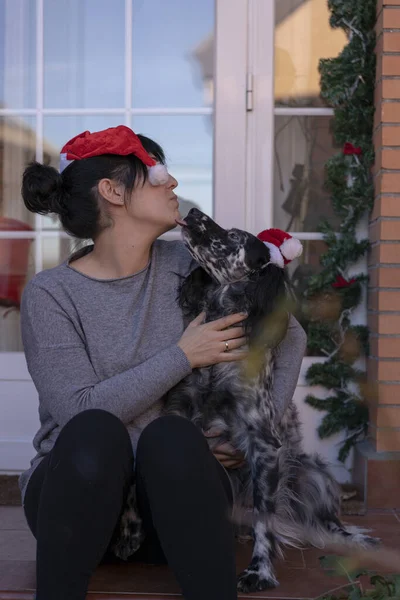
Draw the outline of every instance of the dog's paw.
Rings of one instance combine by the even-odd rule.
[[[361,535],[358,537],[363,538],[358,541],[358,542],[361,547],[368,549],[372,549],[376,548],[382,544],[382,542],[380,538],[373,537],[365,535]]]
[[[238,576],[237,585],[237,589],[242,592],[247,593],[260,591],[277,587],[279,584],[272,572],[269,576],[264,575],[257,571],[251,569],[247,569]]]

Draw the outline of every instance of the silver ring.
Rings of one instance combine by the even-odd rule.
[[[229,350],[229,345],[227,341],[225,341],[225,348],[224,352],[228,352]]]

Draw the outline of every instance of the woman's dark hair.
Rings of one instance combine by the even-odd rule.
[[[65,231],[79,239],[95,239],[100,232],[105,226],[101,219],[100,197],[96,186],[102,178],[113,179],[124,186],[126,194],[130,194],[137,182],[146,182],[148,175],[147,167],[134,155],[123,156],[115,155],[102,155],[72,162],[61,174],[55,168],[35,162],[29,165],[24,171],[22,183],[22,196],[26,207],[29,211],[39,214],[55,213],[59,215],[61,223]],[[154,156],[157,161],[164,164],[166,159],[163,150],[156,142],[144,136],[138,135],[146,151]]]

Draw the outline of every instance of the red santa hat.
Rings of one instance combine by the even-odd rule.
[[[73,161],[101,155],[110,154],[125,156],[133,154],[143,162],[148,168],[149,180],[152,185],[162,185],[168,182],[169,175],[167,169],[164,165],[157,163],[147,152],[144,148],[138,136],[128,127],[122,125],[93,133],[86,131],[76,136],[64,145],[61,151],[60,158],[60,173]]]
[[[272,228],[260,232],[257,236],[269,249],[271,257],[271,262],[282,268],[293,260],[301,255],[303,250],[303,247],[301,243],[297,238],[293,238],[290,234],[282,230]]]

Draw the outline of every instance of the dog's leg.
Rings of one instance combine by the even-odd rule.
[[[278,542],[268,526],[268,516],[272,516],[275,511],[274,494],[277,486],[279,474],[278,467],[278,461],[279,443],[272,438],[266,439],[266,427],[261,427],[259,431],[250,433],[251,446],[248,458],[251,466],[253,486],[253,509],[255,522],[254,531],[254,545],[252,559],[248,568],[239,575],[238,582],[238,590],[244,592],[253,592],[276,587],[278,582],[274,573],[272,562],[278,551],[279,547]],[[258,519],[258,515],[263,515],[262,519]]]

